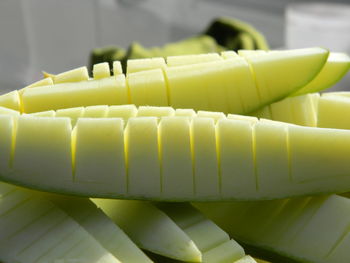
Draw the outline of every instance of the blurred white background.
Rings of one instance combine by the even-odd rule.
[[[240,19],[252,24],[265,35],[271,47],[276,48],[285,47],[286,24],[284,15],[287,4],[306,1],[276,0],[219,0],[215,1],[205,0],[0,0],[0,92],[21,87],[40,78],[41,70],[56,73],[87,64],[90,51],[94,48],[110,45],[118,45],[125,48],[133,41],[137,41],[146,46],[160,45],[192,36],[204,30],[211,20],[219,16],[229,16]],[[324,22],[329,22],[332,17],[328,17]],[[339,2],[348,3],[344,0]]]

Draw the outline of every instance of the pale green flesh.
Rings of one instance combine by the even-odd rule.
[[[173,116],[177,112],[167,107],[141,107],[133,113],[137,116],[140,111],[143,117],[130,117],[126,123],[122,123],[132,108],[121,106],[120,115],[123,119],[117,117],[119,113],[114,106],[113,118],[81,118],[72,130],[70,119],[46,117],[1,115],[0,120],[1,126],[0,133],[2,142],[0,164],[2,180],[40,190],[91,197],[172,201],[249,200],[272,199],[304,195],[326,193],[342,193],[350,190],[350,167],[346,158],[350,153],[349,139],[350,131],[321,128],[307,127],[245,117],[200,111],[196,117]],[[187,111],[188,116],[194,115],[192,111]],[[274,187],[278,180],[280,188]]]
[[[34,195],[30,192],[19,188],[2,183],[0,186],[0,259],[5,262],[42,263],[52,262],[57,260],[68,261],[75,260],[83,262],[114,263],[121,262],[106,250],[78,224],[61,210],[48,201]]]
[[[260,250],[283,256],[290,259],[277,262],[304,262],[321,263],[331,262],[344,263],[349,262],[350,258],[347,248],[350,241],[350,234],[349,230],[350,218],[348,211],[350,208],[350,200],[339,196],[331,195],[333,196],[325,196],[309,198],[290,199],[270,202],[243,203],[199,203],[194,205],[231,235],[235,239],[256,248],[256,253]]]
[[[150,203],[139,201],[132,201],[93,199],[94,202],[117,224],[122,228],[139,247],[161,255],[179,260],[194,262],[200,262],[202,257],[200,250],[185,232],[178,226],[166,214]]]

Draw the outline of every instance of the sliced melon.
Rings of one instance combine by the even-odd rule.
[[[127,81],[130,94],[130,98],[133,104],[138,105],[168,106],[168,100],[167,89],[163,73],[161,69],[154,69],[150,70],[133,73],[127,75]]]
[[[256,83],[260,96],[261,104],[265,105],[281,99],[289,94],[293,93],[302,88],[312,80],[319,73],[326,62],[329,52],[322,48],[308,48],[304,49],[299,49],[283,51],[277,51],[264,53],[260,55],[243,55],[248,62],[255,77]],[[274,72],[272,77],[269,73]]]
[[[225,114],[221,112],[204,111],[198,111],[197,113],[197,117],[208,118],[209,118],[213,119],[216,124],[217,122],[217,121],[221,119],[226,118]]]
[[[52,110],[48,110],[50,111],[34,112],[36,113],[25,114],[28,116],[44,117],[56,117],[56,111]]]
[[[160,122],[159,127],[159,142],[161,171],[161,193],[163,198],[175,200],[187,199],[194,196],[193,168],[192,159],[190,129],[190,119],[187,117],[163,117]]]
[[[330,52],[327,61],[317,76],[309,83],[304,87],[292,95],[299,95],[303,94],[316,92],[324,90],[332,86],[336,83],[349,71],[350,67],[350,57],[344,53],[340,53]]]
[[[207,53],[205,54],[200,54],[186,55],[172,56],[168,56],[167,59],[167,66],[172,67],[176,66],[189,65],[207,62],[218,61],[222,60],[222,58],[216,53]]]
[[[153,117],[139,117],[129,119],[125,132],[126,159],[128,179],[128,195],[136,197],[144,197],[148,196],[154,198],[159,198],[161,193],[161,166],[159,154],[158,133],[158,127],[157,118]]]
[[[239,58],[239,56],[235,51],[231,50],[227,51],[222,51],[221,53],[221,57],[225,59],[229,59],[233,58],[235,59]]]
[[[152,117],[157,117],[159,118],[167,116],[173,116],[175,115],[175,111],[173,108],[169,107],[164,107],[146,106],[140,106],[138,109],[137,113],[137,117],[147,117],[145,116]]]
[[[153,58],[131,59],[130,58],[127,62],[127,74],[143,71],[151,70],[156,69],[162,69],[166,67],[166,64],[164,58],[160,57],[155,57]]]
[[[18,91],[20,96],[22,95],[25,89],[30,88],[45,86],[52,86],[54,84],[53,81],[52,77],[45,77],[45,78],[35,82],[27,86],[26,87],[19,90]]]
[[[64,189],[72,180],[71,137],[71,124],[69,118],[60,118],[40,117],[30,116],[32,117],[20,116],[18,120],[17,128],[15,136],[15,142],[12,169],[10,178],[15,181],[22,181],[24,175],[29,185],[33,186],[40,185],[44,186],[50,189],[58,187]]]
[[[53,82],[56,84],[61,83],[74,82],[87,81],[89,78],[88,71],[86,67],[79,67],[53,76]]]
[[[191,125],[191,134],[192,152],[193,166],[194,188],[195,195],[200,198],[207,199],[214,199],[220,195],[220,179],[218,175],[218,160],[216,148],[217,148],[216,141],[215,124],[213,119],[209,118],[198,117],[193,119]]]
[[[130,117],[136,117],[138,111],[135,105],[114,105],[116,106],[111,106],[109,107],[107,117],[112,118],[110,117],[114,117],[123,118],[126,123]]]
[[[76,107],[74,108],[60,109],[56,111],[56,117],[68,117],[72,120],[71,121],[72,126],[75,126],[78,119],[84,115],[85,108],[83,107]]]
[[[197,116],[196,112],[192,109],[176,109],[175,112],[175,116],[184,117],[193,117]]]
[[[327,128],[346,129],[350,129],[350,119],[348,113],[350,110],[350,98],[344,96],[329,95],[325,96],[321,96],[318,103],[318,120],[317,125],[318,127]]]
[[[120,61],[114,61],[113,64],[113,75],[116,76],[124,73],[123,72],[122,66]]]
[[[108,112],[109,108],[107,105],[99,105],[95,106],[89,106],[85,107],[85,109],[83,113],[82,117],[87,118],[103,118],[108,116]]]
[[[20,112],[15,110],[10,109],[5,107],[1,107],[0,105],[0,114],[3,115],[10,115],[14,117],[18,117],[20,114]]]
[[[217,146],[219,165],[219,173],[221,184],[221,195],[223,199],[229,199],[233,192],[239,198],[244,198],[246,196],[252,196],[256,195],[256,181],[254,163],[255,163],[254,140],[252,124],[250,121],[238,120],[223,119],[218,121],[216,126]],[[238,185],[237,182],[241,182]]]
[[[102,62],[104,63],[94,64],[93,67],[93,75],[94,79],[98,79],[110,77],[110,68],[108,62]]]
[[[119,118],[82,118],[77,121],[74,133],[75,139],[72,147],[73,149],[74,180],[76,187],[81,187],[86,191],[97,192],[102,191],[110,194],[117,193],[125,195],[127,191],[127,185],[126,170],[124,152],[124,139],[123,120]]]
[[[201,262],[201,253],[199,249],[184,231],[182,231],[180,227],[167,215],[151,203],[139,201],[128,201],[101,199],[93,199],[94,202],[118,225],[122,228],[139,247],[164,256],[184,261],[195,262]]]
[[[52,202],[75,220],[109,252],[123,262],[152,262],[120,228],[91,201],[88,199],[59,195],[47,194],[46,195],[40,194],[39,197],[44,198]]]
[[[18,111],[20,110],[20,99],[19,92],[16,90],[7,93],[0,96],[0,106],[4,107]]]
[[[72,260],[82,262],[115,263],[121,262],[105,249],[99,243],[71,218],[67,216],[64,212],[45,199],[36,196],[24,190],[1,183],[0,188],[0,260],[6,262],[32,263],[63,262],[68,262]]]
[[[83,106],[104,105],[110,105],[127,104],[129,99],[128,98],[124,74],[118,76],[96,80],[85,81],[74,83],[64,83],[52,86],[51,88],[43,87],[38,87],[25,90],[22,95],[23,111],[27,113],[75,107]]]

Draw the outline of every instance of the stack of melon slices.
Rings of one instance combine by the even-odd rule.
[[[346,54],[330,53],[322,47],[287,51],[246,51],[174,57],[133,60],[129,61],[126,76],[121,70],[120,63],[114,62],[112,76],[108,63],[94,65],[92,80],[84,67],[47,77],[23,89],[0,96],[0,180],[44,191],[92,197],[165,201],[217,201],[277,199],[303,195],[342,193],[350,190],[350,166],[347,158],[350,152],[350,131],[342,124],[336,125],[329,112],[345,109],[349,103],[346,94],[320,95],[314,93],[332,85],[346,73],[350,66],[350,59]],[[7,251],[0,260],[11,262],[46,262],[50,259],[73,259],[96,244],[96,248],[82,255],[94,260],[90,262],[152,262],[137,247],[182,261],[197,262],[254,262],[229,235],[189,205],[179,204],[146,203],[141,201],[93,200],[115,223],[111,221],[88,200],[44,195],[26,191],[3,184],[0,207],[0,222],[4,217],[4,230],[10,229],[8,234],[0,237],[0,251]],[[250,246],[266,248],[288,257],[309,262],[323,262],[324,257],[334,258],[335,262],[348,262],[350,255],[336,248],[348,234],[344,230],[334,233],[334,241],[325,242],[324,248],[330,251],[327,255],[316,256],[317,248],[306,251],[296,246],[276,245],[276,234],[289,236],[283,208],[287,201],[266,201],[266,212],[258,202],[250,215],[251,203],[231,202],[226,214],[225,204],[219,203],[213,213],[212,204],[197,206],[233,237]],[[42,245],[55,238],[51,231],[60,231],[59,223],[51,225],[50,210],[66,215],[68,221],[76,222],[51,245]],[[315,214],[316,219],[322,217],[323,224],[328,223],[327,211],[347,203],[343,197],[323,197],[327,200],[326,212]],[[31,208],[26,205],[29,198],[37,209],[28,221],[20,220],[12,225],[10,218],[22,218]],[[309,211],[301,208],[305,201],[300,201],[301,206],[290,206],[302,216]],[[261,232],[256,219],[262,217],[270,220],[262,222],[265,232]],[[303,235],[304,240],[312,240],[312,230]],[[121,226],[137,245],[132,242],[115,224]],[[70,233],[75,243],[64,243]],[[313,229],[321,231],[322,224],[312,224]],[[27,234],[35,232],[41,233],[29,240]],[[113,242],[123,244],[118,248],[109,245]],[[238,114],[248,114],[260,117],[243,116]],[[18,241],[20,245],[11,248]]]

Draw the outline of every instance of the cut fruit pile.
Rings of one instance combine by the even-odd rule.
[[[123,74],[119,61],[113,64],[113,76],[107,63],[95,64],[91,80],[86,68],[82,67],[55,75],[45,73],[47,77],[24,88],[0,96],[0,177],[2,181],[43,191],[94,198],[137,199],[142,201],[87,199],[39,193],[0,183],[0,260],[7,262],[51,262],[50,260],[79,260],[86,262],[165,262],[152,254],[156,254],[182,262],[246,263],[255,262],[231,236],[235,238],[254,254],[256,250],[280,257],[302,262],[350,262],[350,256],[345,250],[350,222],[343,208],[347,207],[348,199],[337,196],[288,199],[259,202],[255,200],[278,199],[309,195],[344,193],[350,191],[350,121],[346,113],[350,108],[350,95],[346,93],[314,93],[333,85],[350,69],[350,59],[346,54],[330,53],[321,47],[286,51],[227,51],[220,54],[207,54],[147,59],[136,59],[128,62],[127,75]],[[221,203],[194,204],[201,212],[186,203],[151,203],[145,201],[221,201]],[[328,224],[335,224],[331,234],[317,235],[318,245],[313,245],[315,232],[321,232]],[[256,202],[223,202],[232,200],[252,200]],[[151,252],[150,258],[137,247]],[[73,241],[65,243],[67,237]],[[256,117],[237,114],[250,114]]]

